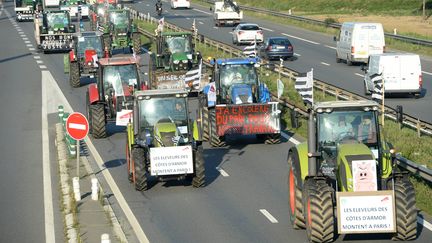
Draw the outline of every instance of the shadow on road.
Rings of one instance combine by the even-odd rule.
[[[0,63],[2,63],[18,59],[24,57],[33,55],[30,53],[24,53],[26,54],[17,55],[15,56],[2,59],[0,59]]]

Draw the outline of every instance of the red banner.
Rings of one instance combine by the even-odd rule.
[[[277,109],[277,103],[269,103],[267,104],[250,104],[236,105],[216,106],[216,124],[218,137],[229,134],[247,135],[250,134],[265,134],[280,133],[280,120],[279,113]]]

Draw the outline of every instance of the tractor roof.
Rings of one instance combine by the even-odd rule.
[[[217,59],[216,61],[218,65],[224,65],[229,64],[227,65],[234,64],[253,64],[258,63],[259,59],[257,58],[228,58],[224,59]],[[214,64],[214,60],[213,61],[212,59],[211,64]]]
[[[135,91],[135,98],[141,99],[138,97],[149,96],[173,96],[186,97],[188,94],[187,90],[183,89],[155,89],[151,90],[147,90]]]
[[[81,32],[79,32],[78,31],[77,36],[87,37],[100,36],[104,33],[97,31],[85,31]]]
[[[44,14],[55,13],[69,13],[69,11],[67,10],[46,10],[45,9]]]
[[[161,35],[164,36],[179,36],[186,35],[190,35],[193,33],[189,32],[162,32]]]
[[[107,58],[103,58],[99,59],[99,64],[103,66],[111,66],[120,65],[135,64],[139,63],[139,57],[134,57],[131,55],[129,56],[115,57]]]
[[[380,106],[376,102],[369,100],[357,100],[353,101],[333,101],[319,102],[315,104],[314,103],[313,110],[317,111],[317,109],[327,109],[325,108],[338,109],[357,108],[370,107],[370,108]]]

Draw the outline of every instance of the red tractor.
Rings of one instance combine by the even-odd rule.
[[[100,59],[98,63],[99,67],[97,77],[97,83],[89,85],[86,98],[87,110],[87,115],[89,122],[90,133],[96,138],[103,138],[107,136],[107,131],[106,126],[108,122],[116,121],[116,125],[125,126],[131,117],[133,106],[133,95],[135,90],[139,90],[144,87],[140,81],[138,72],[139,62],[139,58],[131,56],[124,56]]]

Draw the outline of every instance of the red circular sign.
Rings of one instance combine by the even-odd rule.
[[[87,136],[89,129],[89,125],[87,119],[83,114],[78,112],[73,112],[75,113],[70,114],[66,121],[66,129],[68,133],[73,139],[77,140],[81,140],[86,136]]]

